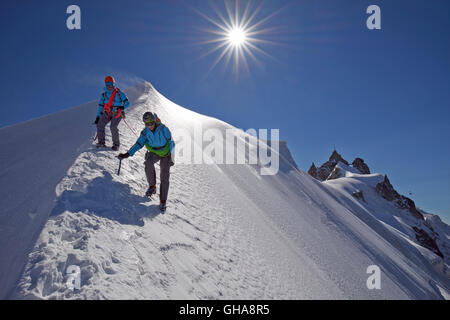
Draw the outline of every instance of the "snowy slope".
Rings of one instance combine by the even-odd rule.
[[[142,197],[147,187],[143,168],[144,150],[123,162],[120,177],[116,173],[118,162],[115,152],[96,149],[91,145],[93,130],[89,125],[96,113],[93,103],[29,123],[41,129],[23,133],[25,141],[44,128],[55,126],[46,139],[39,138],[40,147],[22,163],[6,158],[1,178],[1,190],[6,193],[11,183],[16,189],[4,198],[8,211],[2,213],[2,229],[8,230],[14,241],[2,236],[2,241],[8,241],[9,249],[1,252],[1,266],[2,296],[11,298],[168,299],[182,298],[293,299],[441,299],[448,295],[450,281],[424,255],[423,250],[386,225],[380,217],[355,203],[340,188],[315,180],[297,168],[285,144],[280,147],[280,172],[274,176],[261,176],[257,165],[176,164],[172,169],[167,213],[160,214],[156,203]],[[136,132],[142,129],[141,117],[144,111],[155,111],[171,130],[183,128],[185,133],[195,134],[197,126],[221,130],[231,129],[254,144],[255,139],[221,121],[195,113],[172,103],[161,95],[148,82],[128,90],[133,106],[127,114],[127,121]],[[368,290],[366,269],[369,265],[378,265],[382,270],[381,290]],[[67,287],[67,270],[72,264],[81,268],[81,289],[73,290]],[[137,140],[134,134],[123,122],[120,126],[123,152]],[[77,138],[60,136],[67,126],[56,126],[59,118],[69,119]],[[29,187],[27,207],[18,207],[20,191],[24,187]],[[61,158],[55,163],[33,168],[39,157],[47,161],[56,154]],[[0,131],[6,137],[21,131],[16,125]],[[33,172],[51,172],[52,181],[42,181]],[[71,155],[63,148],[65,139],[75,139]],[[18,141],[10,138],[9,145],[1,149],[12,153]],[[12,183],[10,169],[24,181]],[[183,137],[174,133],[175,140],[180,141]],[[31,151],[22,150],[24,158]]]
[[[356,169],[339,162],[337,166],[342,177],[323,182],[328,186],[335,190],[335,194],[339,201],[356,214],[366,221],[370,219],[376,219],[393,234],[404,241],[408,242],[416,247],[422,254],[438,272],[447,277],[450,277],[450,253],[448,249],[450,237],[450,228],[440,220],[438,216],[422,212],[425,217],[424,220],[414,217],[408,210],[399,208],[392,203],[382,198],[376,191],[376,185],[384,180],[385,176],[380,174],[362,174]],[[442,258],[428,249],[425,248],[416,241],[416,234],[413,228],[426,230],[427,233],[437,236],[439,248],[443,251],[444,258]],[[356,192],[362,192],[364,199],[358,199],[352,195]],[[389,239],[390,234],[384,237]]]
[[[1,164],[0,171],[0,196],[1,200],[0,229],[0,298],[7,296],[16,283],[27,257],[27,252],[31,250],[56,201],[55,189],[77,157],[90,145],[94,135],[92,123],[96,116],[97,100],[78,107],[12,126],[1,128],[0,133]],[[127,91],[130,99],[138,102],[142,89],[133,88]]]

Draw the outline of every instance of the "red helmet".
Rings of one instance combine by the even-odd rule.
[[[115,81],[113,77],[111,76],[107,76],[104,81],[106,84],[106,82],[110,82],[115,83]]]

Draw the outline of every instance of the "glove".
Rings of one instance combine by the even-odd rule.
[[[122,109],[121,115],[122,119],[125,119],[125,114],[123,110]]]
[[[172,166],[175,164],[174,161],[174,155],[173,154],[169,154],[170,160],[170,161],[169,165]]]
[[[119,154],[118,156],[117,156],[120,160],[128,158],[130,156],[128,152],[126,153]]]
[[[94,124],[98,124],[99,120],[99,116],[97,116],[94,122]]]

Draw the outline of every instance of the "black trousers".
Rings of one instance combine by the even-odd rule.
[[[171,159],[170,154],[165,157],[161,157],[151,152],[147,152],[145,156],[145,171],[147,179],[149,186],[156,186],[156,178],[155,163],[160,162],[160,201],[166,201],[168,196],[169,184],[170,173]]]

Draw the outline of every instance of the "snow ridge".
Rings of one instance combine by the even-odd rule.
[[[116,173],[118,162],[115,152],[95,149],[89,140],[85,138],[74,161],[55,186],[56,199],[42,218],[46,226],[34,230],[40,234],[31,251],[21,250],[26,257],[26,265],[10,297],[22,299],[321,299],[442,299],[449,295],[450,280],[439,272],[416,246],[383,222],[382,213],[373,213],[333,183],[321,183],[297,168],[286,146],[280,149],[280,172],[273,176],[260,176],[256,165],[177,164],[172,169],[167,213],[161,215],[155,202],[142,197],[147,185],[143,170],[144,150],[123,161],[120,177]],[[184,127],[190,133],[199,122],[205,128],[236,129],[219,120],[201,115],[174,104],[160,94],[147,82],[127,90],[133,106],[127,114],[126,120],[136,133],[142,128],[141,117],[145,111],[155,111],[170,129]],[[382,290],[370,290],[366,287],[367,267],[376,264],[382,269]],[[78,266],[81,272],[80,289],[74,289],[67,285],[69,266]],[[121,151],[128,149],[136,140],[135,135],[121,123]],[[85,122],[95,113],[95,108],[85,114]],[[92,135],[92,128],[83,127],[87,137]],[[342,179],[356,180],[351,176]],[[174,136],[176,141],[183,137]]]

